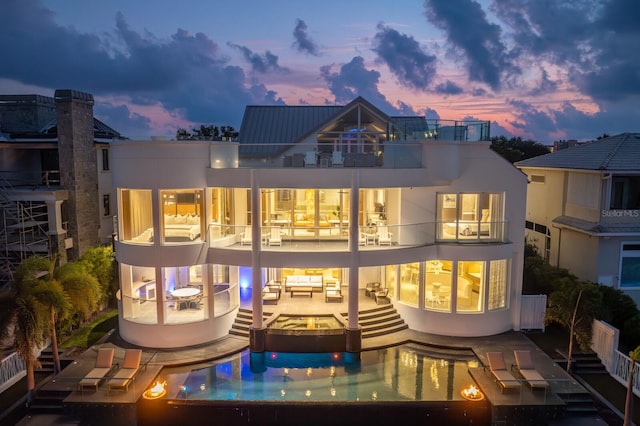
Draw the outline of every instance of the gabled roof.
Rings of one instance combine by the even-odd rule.
[[[515,163],[516,167],[531,167],[614,171],[640,171],[640,133],[623,133],[614,136],[566,149],[532,158]]]
[[[247,106],[242,121],[238,141],[241,146],[241,153],[268,154],[274,154],[282,150],[285,145],[297,142],[313,128],[315,128],[342,109],[342,106]],[[243,147],[242,144],[251,144],[251,147]]]
[[[384,123],[391,121],[390,117],[362,97],[358,97],[345,106],[246,106],[239,134],[240,155],[273,155],[284,151],[294,144],[344,118],[356,122],[355,112],[358,106],[364,107],[369,116]]]

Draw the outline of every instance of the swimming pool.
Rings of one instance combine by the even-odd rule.
[[[468,371],[468,367],[478,367],[478,360],[470,351],[450,350],[441,350],[416,344],[403,345],[358,353],[278,353],[274,352],[256,353],[244,351],[201,368],[187,370],[183,367],[164,369],[160,378],[167,381],[167,399],[225,401],[231,400],[256,401],[454,401],[462,400],[461,390],[474,383]]]

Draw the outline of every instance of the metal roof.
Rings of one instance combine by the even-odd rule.
[[[580,219],[568,216],[560,216],[553,219],[552,221],[554,225],[565,227],[591,235],[597,236],[604,235],[614,235],[612,234],[631,236],[633,235],[640,236],[640,224],[628,223],[613,223],[611,224],[595,223]]]
[[[640,133],[624,133],[587,143],[574,147],[535,157],[515,163],[516,167],[532,167],[614,171],[640,171]]]
[[[317,127],[341,110],[344,106],[246,106],[238,138],[241,154],[275,154],[285,150],[287,144],[292,144],[298,141],[312,129]]]

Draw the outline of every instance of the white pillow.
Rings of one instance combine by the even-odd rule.
[[[185,215],[177,215],[175,219],[175,224],[187,224],[187,216]]]
[[[200,224],[200,220],[199,216],[188,216],[187,220],[187,224],[192,225],[196,225]]]
[[[176,222],[176,217],[172,215],[165,215],[165,224],[175,224]]]

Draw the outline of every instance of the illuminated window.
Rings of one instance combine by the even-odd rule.
[[[119,236],[120,240],[142,244],[152,244],[154,239],[153,230],[153,221],[152,194],[151,190],[121,189],[119,192],[120,220],[118,221],[119,227]]]
[[[431,260],[425,262],[425,297],[424,306],[426,310],[451,311],[452,269],[452,262],[444,260]]]
[[[459,261],[457,267],[457,277],[456,294],[457,312],[481,312],[483,307],[482,295],[484,294],[484,262],[474,261]]]
[[[443,240],[472,241],[485,239],[498,240],[503,239],[504,227],[503,194],[495,193],[438,193],[437,198],[437,209],[438,239]]]
[[[493,310],[505,308],[507,304],[508,260],[496,260],[490,262],[489,271],[488,305],[488,310]]]

